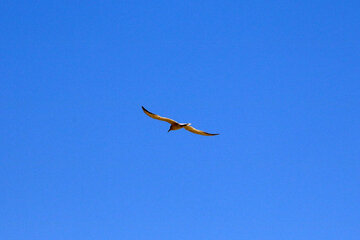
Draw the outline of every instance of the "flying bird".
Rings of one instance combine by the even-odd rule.
[[[147,110],[142,106],[142,108],[145,114],[154,119],[155,119],[167,122],[171,125],[168,131],[169,132],[172,130],[177,130],[183,128],[193,133],[206,136],[211,136],[220,135],[218,134],[213,134],[209,133],[196,129],[190,125],[192,124],[190,123],[179,123],[174,120],[170,119],[171,118],[162,117],[153,113],[152,113]]]

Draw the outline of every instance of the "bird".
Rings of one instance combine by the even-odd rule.
[[[170,119],[171,118],[162,117],[153,113],[152,113],[146,109],[142,106],[142,108],[145,114],[154,119],[155,119],[167,122],[170,124],[171,124],[169,129],[168,132],[172,131],[173,130],[178,130],[182,128],[183,128],[193,133],[205,136],[211,136],[220,135],[216,133],[216,134],[209,133],[196,129],[190,125],[192,124],[190,123],[179,123],[174,120]]]

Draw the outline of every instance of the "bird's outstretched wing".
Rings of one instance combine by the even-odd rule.
[[[177,122],[171,119],[163,117],[160,116],[150,112],[147,110],[142,106],[142,108],[145,114],[146,114],[150,117],[154,119],[155,119],[167,122],[171,124],[177,124]]]
[[[189,131],[196,134],[207,136],[211,136],[220,135],[218,134],[213,134],[209,133],[199,130],[196,129],[191,126],[185,126],[184,128]]]

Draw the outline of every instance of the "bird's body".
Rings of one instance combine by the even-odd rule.
[[[218,134],[213,134],[209,133],[199,130],[196,129],[191,126],[191,123],[179,123],[174,120],[160,116],[150,112],[143,107],[142,108],[145,114],[152,118],[170,123],[171,125],[168,131],[168,132],[174,130],[178,130],[182,128],[183,128],[193,133],[206,136],[211,136],[220,135]]]
[[[175,123],[171,124],[169,131],[174,130],[178,130],[185,127],[185,126],[189,126],[192,124],[188,123]]]

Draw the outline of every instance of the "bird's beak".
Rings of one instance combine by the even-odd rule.
[[[168,131],[169,133],[171,129],[169,129]]]

